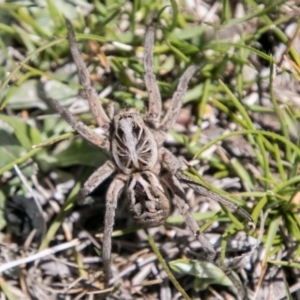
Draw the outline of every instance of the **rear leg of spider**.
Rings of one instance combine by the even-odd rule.
[[[106,196],[106,206],[103,237],[102,252],[102,257],[103,263],[104,277],[105,285],[109,287],[109,281],[112,276],[111,263],[111,259],[112,235],[115,217],[115,213],[117,206],[117,201],[119,197],[123,191],[125,184],[124,180],[123,175],[119,175],[113,180],[108,189]]]
[[[165,167],[173,174],[182,182],[186,184],[191,188],[201,195],[209,199],[220,203],[225,205],[231,209],[232,211],[237,213],[251,223],[254,221],[248,212],[231,201],[217,194],[212,192],[202,185],[183,174],[181,170],[182,166],[181,162],[168,150],[165,148],[161,148],[160,153],[160,158],[164,163]]]
[[[185,219],[187,225],[193,234],[199,241],[209,261],[214,262],[216,256],[216,252],[210,243],[205,237],[204,235],[200,233],[198,224],[195,219],[191,216],[189,205],[188,206],[185,193],[179,181],[176,176],[171,173],[167,171],[163,174],[162,178],[167,187],[173,192],[175,201],[180,213]]]

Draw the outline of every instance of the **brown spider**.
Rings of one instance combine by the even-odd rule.
[[[111,276],[110,260],[111,256],[111,238],[118,198],[124,193],[128,199],[131,213],[136,223],[144,227],[155,227],[164,223],[169,214],[170,201],[166,188],[171,191],[179,210],[193,234],[198,238],[209,260],[214,261],[216,253],[209,241],[200,233],[197,223],[191,215],[182,183],[186,184],[205,197],[222,203],[241,214],[245,218],[251,222],[251,216],[244,210],[233,203],[213,193],[181,173],[181,163],[170,151],[163,147],[164,136],[175,123],[181,108],[182,100],[192,76],[199,70],[201,66],[193,65],[189,66],[180,78],[176,91],[173,96],[171,104],[161,121],[162,109],[162,102],[155,76],[153,72],[153,59],[154,29],[152,25],[148,26],[145,36],[144,53],[145,84],[149,97],[147,110],[144,118],[140,115],[139,111],[134,108],[120,110],[115,116],[110,117],[104,112],[95,90],[92,86],[88,71],[81,56],[75,40],[73,28],[70,21],[66,20],[70,49],[78,70],[80,81],[84,89],[93,116],[97,123],[104,131],[103,135],[98,134],[81,122],[76,120],[70,112],[62,107],[55,101],[48,99],[51,106],[85,139],[91,143],[111,153],[110,159],[95,171],[88,179],[81,190],[79,199],[83,199],[107,178],[114,174],[115,176],[108,189],[106,197],[106,207],[103,238],[102,255],[106,283]]]

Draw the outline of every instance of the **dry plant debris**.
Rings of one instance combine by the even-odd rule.
[[[236,272],[247,293],[246,299],[296,299],[299,292],[299,203],[298,199],[299,123],[299,5],[297,1],[259,2],[249,0],[244,2],[206,1],[132,3],[120,1],[91,2],[83,1],[57,1],[18,3],[3,3],[1,7],[5,13],[0,15],[2,25],[0,59],[0,185],[0,272],[1,299],[178,299],[182,297],[159,261],[159,255],[149,245],[151,236],[184,292],[185,299],[232,299],[237,297],[235,285],[221,274],[220,270],[203,259],[203,246],[186,225],[173,199],[170,209],[171,213],[165,224],[148,230],[148,235],[128,217],[128,202],[120,199],[116,213],[114,230],[112,234],[113,288],[104,286],[103,262],[101,257],[104,225],[105,195],[113,178],[108,178],[92,194],[87,205],[78,206],[75,199],[89,175],[106,162],[106,155],[79,137],[58,114],[54,115],[45,98],[53,98],[90,128],[96,125],[78,80],[76,68],[69,53],[64,15],[72,21],[81,53],[99,100],[111,117],[113,101],[117,112],[132,107],[143,112],[148,96],[145,89],[143,60],[146,25],[154,10],[159,14],[155,35],[153,67],[161,94],[163,115],[172,105],[171,99],[180,78],[189,65],[204,65],[190,80],[177,121],[165,138],[164,147],[189,165],[189,177],[185,177],[184,191],[193,216],[224,263]],[[245,220],[232,215],[227,208],[196,193],[194,180],[218,195],[228,197],[249,212],[254,220],[255,228],[247,228]]]

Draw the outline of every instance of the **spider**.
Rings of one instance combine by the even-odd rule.
[[[102,252],[103,266],[106,282],[111,278],[111,237],[113,229],[117,200],[124,194],[129,202],[129,207],[133,218],[137,224],[143,227],[155,227],[164,223],[169,214],[170,206],[170,197],[167,191],[171,191],[171,195],[174,199],[189,228],[193,234],[200,242],[208,260],[213,261],[216,256],[216,252],[204,235],[200,234],[198,224],[191,215],[184,190],[182,184],[185,184],[207,198],[220,202],[234,210],[251,222],[251,216],[243,209],[226,199],[208,190],[182,173],[182,164],[169,150],[163,147],[164,137],[176,121],[181,108],[182,100],[192,76],[201,68],[197,65],[190,65],[180,77],[178,85],[166,114],[162,118],[162,103],[159,89],[153,69],[153,50],[155,33],[153,23],[147,26],[144,43],[144,76],[145,86],[148,93],[148,103],[144,119],[136,108],[123,109],[113,116],[113,113],[106,113],[98,99],[97,93],[92,86],[88,71],[75,40],[74,32],[70,21],[66,20],[71,54],[77,67],[80,81],[82,85],[93,116],[99,127],[105,132],[100,135],[81,122],[75,119],[71,113],[54,100],[47,99],[50,105],[87,141],[108,152],[109,159],[92,174],[84,184],[80,192],[79,201],[81,201],[107,178],[114,175],[106,195],[106,205]]]

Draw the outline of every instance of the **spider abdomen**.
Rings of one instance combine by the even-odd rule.
[[[145,126],[145,124],[139,113],[136,109],[122,110],[114,119],[114,133],[112,141],[112,154],[116,164],[126,175],[140,170],[150,170],[156,164],[158,156],[157,144],[153,135],[149,128]]]
[[[136,223],[144,227],[155,227],[160,225],[164,223],[169,214],[170,207],[170,203],[164,188],[155,174],[149,171],[142,172],[133,174],[128,182],[127,194],[130,204],[130,210]]]

